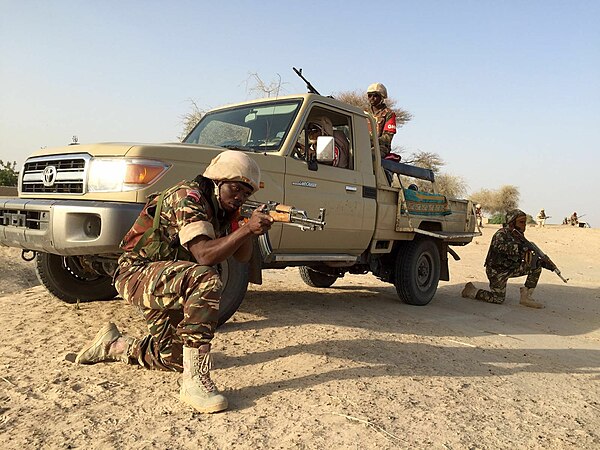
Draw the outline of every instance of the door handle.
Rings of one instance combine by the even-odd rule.
[[[345,188],[346,191],[349,192],[356,192],[358,190],[356,186],[346,185]]]

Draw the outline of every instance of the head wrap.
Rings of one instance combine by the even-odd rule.
[[[319,126],[323,132],[323,135],[328,136],[333,136],[333,126],[332,122],[330,118],[326,116],[318,116],[308,122],[311,123],[315,124]]]
[[[244,152],[232,150],[228,150],[219,154],[213,159],[202,175],[217,182],[227,181],[234,182],[242,182],[248,184],[252,188],[254,193],[259,190],[260,180],[260,169],[257,163]]]
[[[525,216],[526,216],[526,213],[519,209],[514,209],[509,211],[508,211],[506,215],[506,223],[509,224],[515,221],[518,217]]]

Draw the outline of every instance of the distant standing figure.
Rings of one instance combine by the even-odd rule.
[[[520,305],[541,309],[545,306],[531,297],[540,277],[542,268],[548,268],[539,259],[535,258],[533,253],[519,237],[519,234],[523,235],[525,231],[527,218],[523,211],[516,209],[508,213],[506,219],[507,225],[496,232],[492,239],[485,263],[486,271],[489,281],[490,291],[476,288],[471,281],[467,283],[461,293],[462,297],[474,299],[490,303],[503,303],[506,296],[507,279],[527,275],[524,287],[520,287]]]
[[[367,92],[368,101],[370,106],[370,110],[377,122],[377,132],[380,151],[382,160],[391,152],[391,146],[392,140],[396,132],[396,115],[392,110],[388,108],[384,101],[388,96],[386,87],[380,83],[373,83],[368,87]]]
[[[548,217],[546,214],[544,209],[542,208],[538,214],[537,217],[537,224],[539,228],[545,227],[545,224],[546,220]]]
[[[577,213],[575,212],[571,215],[570,220],[570,225],[573,226],[578,226],[579,223]]]
[[[477,220],[478,227],[483,227],[482,220],[482,209],[481,204],[476,204],[475,209],[476,216]]]

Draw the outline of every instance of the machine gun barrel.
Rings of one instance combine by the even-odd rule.
[[[252,215],[253,211],[262,205],[265,205],[263,212],[270,215],[275,221],[292,225],[299,227],[304,231],[308,230],[312,231],[323,230],[325,225],[325,209],[320,207],[318,219],[310,218],[306,212],[297,208],[272,201],[261,202],[249,200],[244,203],[240,209],[240,213],[241,217],[248,218]]]
[[[314,87],[302,74],[302,69],[296,69],[294,66],[293,69],[295,72],[306,84],[308,91],[315,94],[320,95],[320,93]]]

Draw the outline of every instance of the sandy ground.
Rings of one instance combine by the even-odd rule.
[[[451,282],[442,282],[433,301],[427,307],[414,307],[398,302],[394,288],[370,276],[347,276],[328,289],[314,289],[304,285],[295,269],[267,272],[265,285],[252,287],[239,312],[219,331],[214,343],[214,380],[230,399],[230,410],[215,415],[200,415],[177,400],[179,374],[149,371],[119,363],[78,366],[65,360],[66,354],[78,350],[106,320],[113,320],[127,333],[141,335],[145,326],[135,310],[120,300],[67,305],[49,295],[36,282],[32,264],[21,261],[17,250],[0,248],[0,306],[2,313],[0,360],[0,448],[162,449],[199,448],[223,449],[288,448],[324,449],[407,448],[459,449],[538,448],[600,449],[600,230],[553,226],[528,230],[527,235],[551,256],[570,280],[565,286],[556,275],[544,270],[536,294],[548,307],[540,311],[518,306],[518,287],[524,278],[510,282],[505,305],[493,305],[460,298],[460,290],[467,280],[484,287],[483,259],[495,227],[487,226],[482,237],[458,251],[463,260],[451,263]]]

